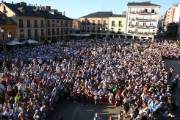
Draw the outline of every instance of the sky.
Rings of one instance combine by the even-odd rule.
[[[13,1],[14,3],[23,1],[29,4],[35,4],[43,6],[50,6],[54,9],[58,9],[59,11],[64,12],[65,10],[65,15],[71,18],[78,18],[87,15],[87,14],[99,11],[111,11],[116,14],[121,14],[122,12],[127,10],[127,3],[130,2],[136,2],[149,1],[147,0],[3,0],[11,3]],[[180,0],[151,0],[151,3],[153,3],[161,5],[160,12],[161,15],[165,15],[164,14],[173,4],[180,3]]]

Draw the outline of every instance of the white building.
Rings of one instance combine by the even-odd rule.
[[[165,18],[165,24],[167,25],[169,23],[174,23],[172,22],[176,23],[179,22],[180,12],[180,4],[175,4],[177,5],[174,5],[166,11]]]
[[[164,22],[165,28],[166,28],[169,23],[178,23],[179,22],[180,14],[180,4],[176,4],[174,5],[166,11],[165,18],[165,24]]]
[[[160,15],[159,16],[160,10],[160,5],[149,3],[151,2],[130,2],[132,3],[128,3],[127,21],[127,29],[126,33],[132,35],[133,37],[144,38],[149,38],[154,39],[154,35],[156,35],[158,28],[158,23]]]

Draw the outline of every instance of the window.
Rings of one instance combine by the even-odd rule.
[[[65,27],[68,27],[68,21],[65,21]]]
[[[122,27],[122,21],[119,21],[119,27]]]
[[[98,24],[100,24],[100,20],[98,20]]]
[[[21,19],[19,19],[19,28],[23,28],[23,20]]]
[[[38,26],[37,20],[34,20],[34,27],[37,28]]]
[[[91,31],[95,32],[95,27],[91,28],[94,30]]]
[[[63,26],[63,21],[61,21],[61,26]]]
[[[136,26],[139,26],[139,22],[136,22]]]
[[[61,28],[61,35],[65,34],[64,33],[63,28]]]
[[[106,25],[106,20],[103,21],[104,25]]]
[[[93,20],[93,23],[95,23],[95,20]]]
[[[155,13],[155,10],[153,9],[152,8],[151,13]]]
[[[44,27],[44,22],[45,21],[41,20],[41,27]]]
[[[146,25],[146,23],[143,23],[144,28]]]
[[[119,34],[121,31],[121,29],[118,29]]]
[[[44,36],[44,31],[45,30],[41,29],[41,36]]]
[[[112,26],[115,26],[115,21],[112,21]]]
[[[3,13],[7,13],[6,7],[4,5],[3,9]]]
[[[149,11],[146,9],[143,11],[146,13]]]
[[[65,34],[68,34],[68,29],[66,29],[65,32]]]
[[[25,31],[22,29],[20,29],[21,34],[23,32]]]
[[[52,35],[55,35],[55,29],[52,29]]]
[[[59,28],[57,28],[57,35],[61,34],[60,33]]]
[[[38,31],[39,30],[35,29],[35,37],[38,37]]]
[[[24,38],[24,34],[20,34],[20,39],[23,39]]]
[[[47,21],[47,26],[50,27],[50,20]]]
[[[59,20],[57,20],[56,23],[59,23]]]
[[[48,31],[48,35],[51,35],[51,32],[49,28]]]
[[[28,29],[28,38],[31,38],[31,31],[32,30]]]
[[[55,27],[55,20],[52,20],[52,27]]]
[[[30,20],[27,20],[27,27],[30,28],[31,27]]]
[[[111,28],[112,32],[114,32],[114,28]]]

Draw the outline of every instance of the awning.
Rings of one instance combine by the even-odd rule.
[[[28,44],[38,44],[39,42],[35,40],[30,39],[26,41]]]
[[[9,42],[6,44],[11,46],[23,44],[23,43],[20,42],[16,40],[13,40]]]
[[[89,34],[69,34],[72,36],[78,36],[87,37],[91,35]]]

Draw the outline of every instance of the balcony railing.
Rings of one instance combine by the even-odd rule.
[[[146,19],[136,18],[136,20],[141,21],[156,21],[156,19]]]
[[[155,35],[157,33],[153,32],[135,32],[135,34],[142,35]]]
[[[130,12],[128,13],[133,14],[146,15],[155,15],[159,13],[155,12],[138,12],[132,11],[134,12]]]
[[[155,29],[157,27],[155,26],[136,26],[137,28],[148,29]]]
[[[137,14],[142,15],[155,15],[159,13],[155,12],[137,12]]]

